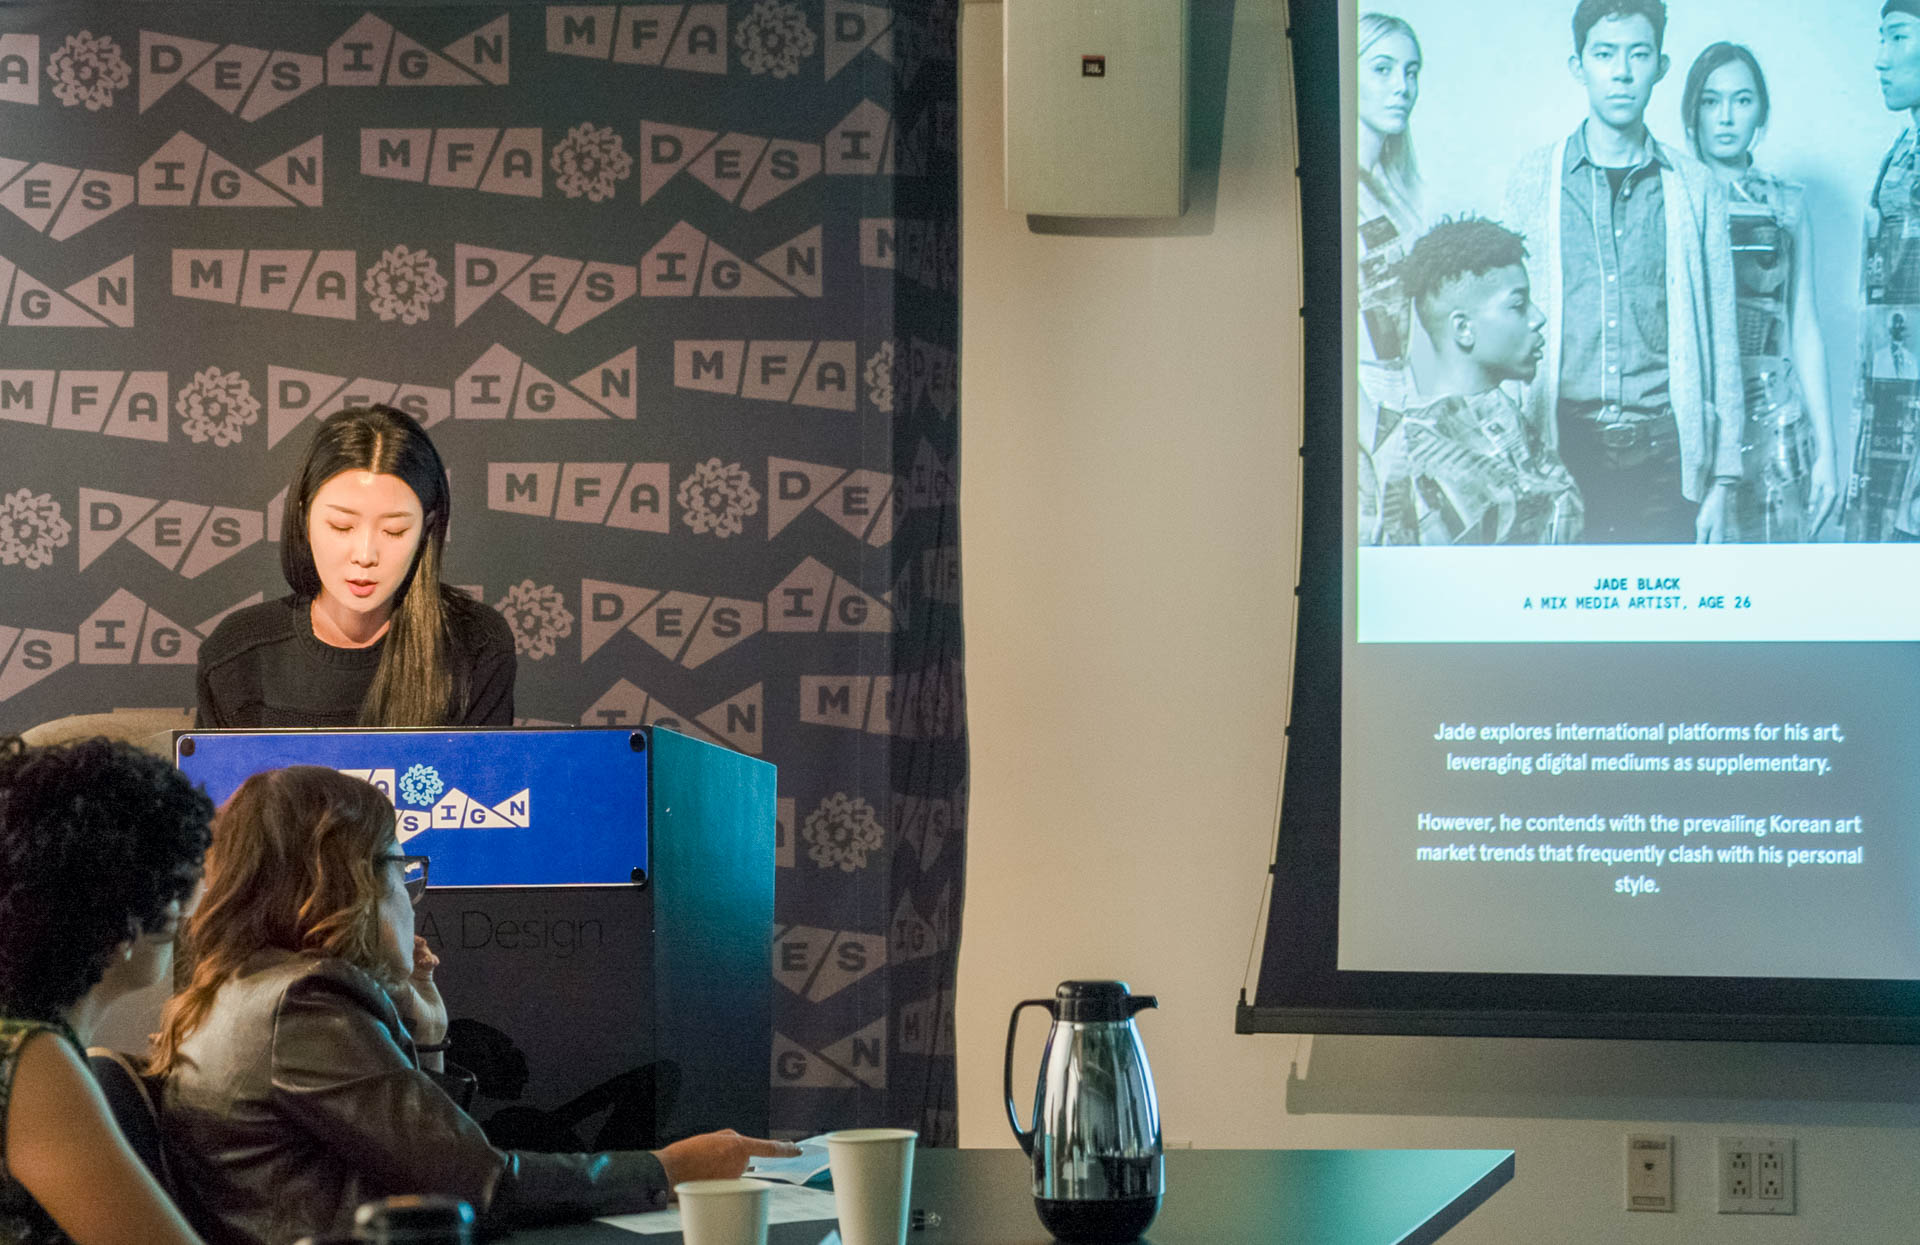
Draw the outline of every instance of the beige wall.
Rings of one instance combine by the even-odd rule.
[[[1298,258],[1287,56],[1280,0],[1194,0],[1196,75],[1227,84],[1219,175],[1203,170],[1189,217],[1175,226],[1089,232],[1029,223],[1002,206],[1001,6],[988,0],[963,8],[963,530],[973,764],[966,925],[958,981],[961,1143],[1011,1144],[1001,1105],[1001,1052],[1008,1010],[1068,977],[1122,976],[1162,1002],[1140,1021],[1159,1085],[1166,1137],[1202,1146],[1503,1146],[1519,1151],[1517,1180],[1448,1238],[1465,1242],[1902,1241],[1920,1239],[1918,1060],[1909,1050],[1234,1036],[1231,1015],[1254,928],[1271,828],[1287,695],[1299,430]],[[1799,1142],[1801,1215],[1772,1222],[1712,1213],[1710,1155],[1716,1134],[1789,1133]],[[1622,1136],[1630,1127],[1676,1134],[1679,1211],[1669,1216],[1622,1211]],[[1026,1110],[1040,1029],[1034,1023],[1016,1080]]]

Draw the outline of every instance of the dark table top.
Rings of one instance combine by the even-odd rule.
[[[1145,1245],[1228,1245],[1257,1242],[1279,1245],[1424,1245],[1437,1239],[1513,1177],[1512,1150],[1181,1150],[1166,1155],[1166,1193],[1160,1214],[1141,1241]],[[923,1149],[916,1152],[911,1207],[938,1213],[940,1225],[908,1232],[908,1245],[1045,1245],[1053,1239],[1039,1225],[1028,1189],[1028,1159],[1015,1149]],[[518,1232],[502,1239],[512,1245],[676,1245],[677,1235],[639,1236],[595,1222]],[[820,1245],[833,1223],[774,1224],[768,1245]]]

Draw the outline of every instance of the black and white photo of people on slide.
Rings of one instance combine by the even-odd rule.
[[[1357,51],[1358,543],[1365,545],[1780,543],[1920,541],[1920,10],[1914,0],[1360,0]]]

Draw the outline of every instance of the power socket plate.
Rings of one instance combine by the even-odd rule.
[[[1716,1174],[1718,1213],[1795,1215],[1794,1143],[1791,1137],[1722,1136],[1717,1139],[1718,1147]]]

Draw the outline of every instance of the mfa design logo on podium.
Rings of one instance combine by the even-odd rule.
[[[401,768],[343,769],[339,772],[371,783],[396,805],[397,837],[402,844],[430,830],[532,829],[531,790],[527,787],[491,806],[455,787],[449,787],[435,767],[417,763]]]
[[[183,81],[241,121],[253,122],[318,87],[418,86],[422,87],[503,86],[509,81],[508,16],[502,15],[434,52],[370,12],[361,17],[321,55],[229,45],[144,30],[140,31],[140,111],[144,113]]]

